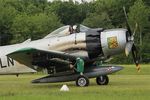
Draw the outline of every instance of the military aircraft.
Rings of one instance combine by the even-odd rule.
[[[95,64],[96,59],[102,60],[110,58],[111,56],[119,54],[125,52],[126,55],[129,55],[129,52],[132,51],[134,61],[137,67],[139,63],[137,50],[134,44],[134,36],[135,32],[132,33],[127,21],[127,29],[119,28],[121,29],[110,29],[96,28],[94,29],[81,25],[78,27],[74,27],[76,26],[71,27],[68,25],[59,28],[43,38],[38,40],[32,41],[29,39],[22,43],[12,45],[2,46],[0,48],[0,74],[15,74],[17,75],[21,73],[31,73],[36,72],[35,66],[42,68],[47,70],[48,76],[33,80],[32,83],[46,83],[59,82],[76,81],[76,86],[89,86],[89,78],[95,78],[96,76],[96,81],[98,85],[106,85],[109,83],[109,79],[107,75],[118,71],[124,68],[120,66],[110,65],[99,65]],[[78,61],[82,60],[84,68],[78,67]],[[125,13],[126,19],[127,19],[126,11]],[[82,69],[82,71],[79,70]]]

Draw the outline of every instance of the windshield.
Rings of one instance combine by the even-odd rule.
[[[80,32],[84,32],[89,30],[90,28],[81,24],[80,25]]]
[[[46,38],[56,36],[64,36],[69,34],[69,25],[65,25],[67,26],[63,26],[55,30],[45,37]]]

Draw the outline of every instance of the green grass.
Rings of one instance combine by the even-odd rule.
[[[19,77],[13,76],[0,76],[0,100],[149,100],[150,98],[150,66],[148,65],[143,65],[141,66],[142,68],[140,73],[137,73],[136,68],[133,67],[135,66],[130,65],[124,67],[126,68],[122,71],[113,75],[109,75],[110,81],[109,85],[105,86],[100,86],[96,85],[95,80],[96,79],[91,79],[90,82],[90,86],[86,87],[76,87],[73,82],[64,83],[40,84],[31,84],[30,81],[36,78],[42,77],[43,75],[36,74],[30,75],[20,75]],[[67,84],[71,91],[67,92],[60,92],[59,90],[63,84]]]
[[[122,66],[124,67],[124,69],[114,74],[119,75],[150,75],[150,65],[146,64],[148,65],[140,65],[140,72],[137,72],[137,69],[135,65],[119,65]]]

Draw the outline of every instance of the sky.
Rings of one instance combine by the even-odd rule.
[[[78,1],[80,3],[83,1],[81,0],[72,0],[74,1]],[[94,0],[83,0],[89,2]],[[63,1],[70,1],[68,0],[60,0]],[[50,1],[55,1],[53,0],[47,0]]]

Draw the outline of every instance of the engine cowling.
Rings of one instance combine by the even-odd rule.
[[[102,32],[101,33],[101,37],[100,35],[101,39],[99,40],[101,40],[101,44],[103,53],[105,57],[107,57],[117,54],[124,52],[127,41],[127,30],[125,29],[109,29],[111,30],[106,30]]]

